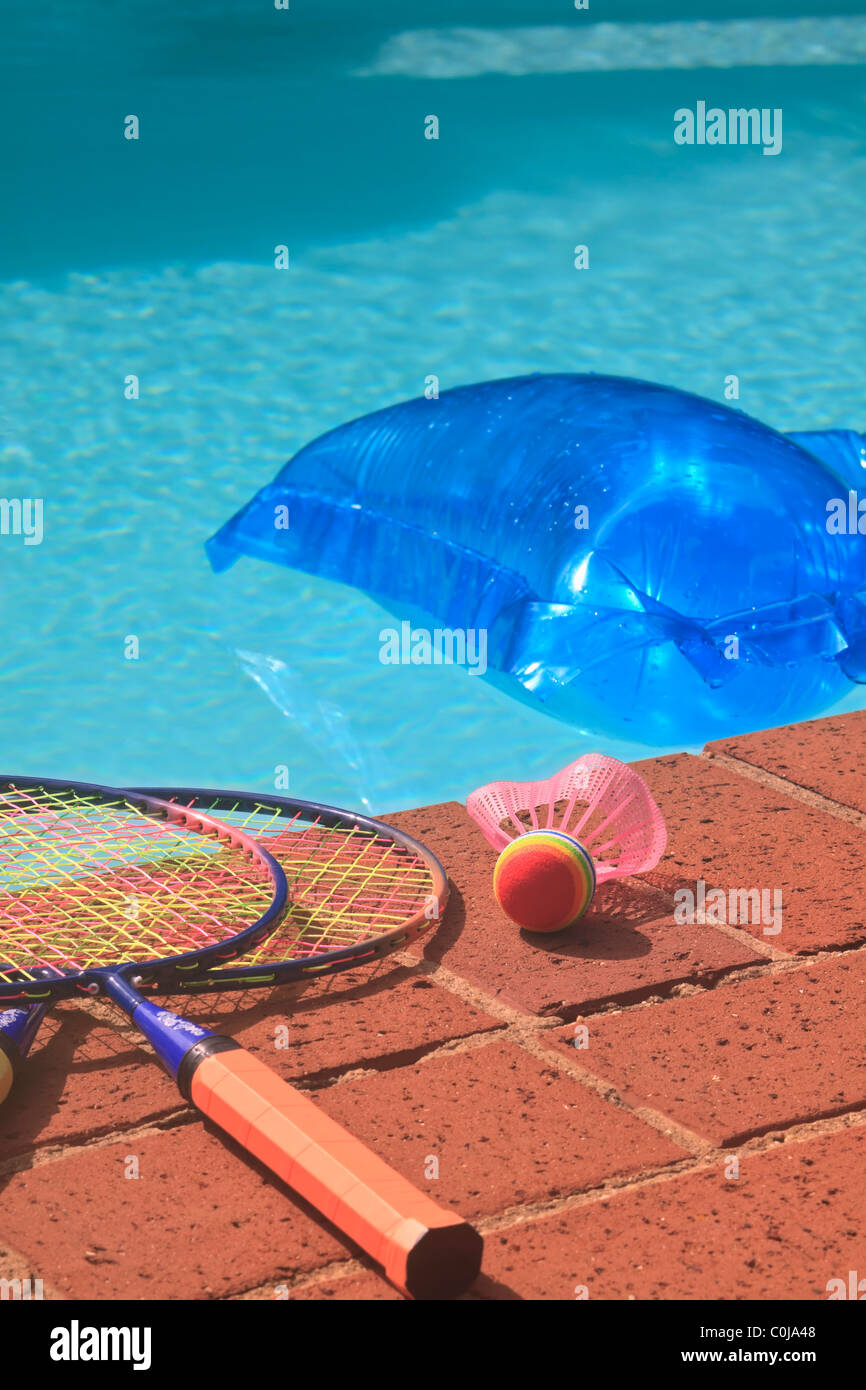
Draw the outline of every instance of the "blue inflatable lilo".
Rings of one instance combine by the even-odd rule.
[[[823,712],[866,673],[866,440],[851,430],[783,435],[728,407],[674,389],[614,377],[556,374],[488,382],[398,404],[339,427],[307,445],[207,543],[213,568],[223,570],[244,553],[362,588],[400,619],[444,629],[487,632],[487,678],[546,712],[588,730],[666,746],[801,719]]]

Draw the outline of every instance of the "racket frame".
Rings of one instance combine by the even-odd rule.
[[[135,986],[142,993],[218,993],[274,986],[314,976],[322,976],[369,964],[408,944],[441,919],[449,898],[449,884],[443,865],[428,848],[406,833],[373,818],[327,804],[271,794],[196,788],[136,787],[133,792],[175,804],[200,798],[207,802],[207,814],[218,816],[220,810],[237,810],[239,802],[252,809],[256,804],[288,812],[294,808],[310,815],[310,823],[358,829],[392,841],[423,862],[430,873],[431,886],[427,901],[435,900],[436,912],[430,917],[425,906],[397,927],[368,940],[320,954],[275,962],[191,972],[170,981],[170,988],[163,988],[163,979],[150,979],[144,971]]]

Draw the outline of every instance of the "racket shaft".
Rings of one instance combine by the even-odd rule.
[[[317,1106],[309,1097],[288,1084],[264,1063],[240,1047],[206,1056],[194,1071],[189,1092],[196,1107],[268,1167],[379,1263],[395,1286],[414,1297],[453,1297],[465,1290],[478,1273],[482,1239],[462,1218],[440,1207]]]

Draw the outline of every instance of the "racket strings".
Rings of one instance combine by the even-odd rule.
[[[272,889],[268,876],[239,846],[145,814],[121,796],[114,804],[77,789],[14,788],[0,793],[0,982],[32,980],[36,971],[69,974],[121,961],[149,961],[209,947],[232,937],[257,921],[271,901]]]
[[[397,927],[416,913],[430,894],[430,875],[423,861],[415,860],[394,842],[367,836],[351,836],[335,846],[332,835],[326,844],[310,846],[308,836],[306,845],[295,848],[304,857],[298,868],[297,891],[291,919],[298,927],[299,943],[309,948],[312,936],[318,937],[318,944],[328,949],[378,936]]]
[[[220,807],[214,814],[252,835],[280,862],[289,882],[292,900],[288,915],[270,937],[243,957],[243,966],[322,955],[384,936],[418,916],[430,901],[433,889],[430,869],[425,860],[397,841],[352,823],[332,825],[321,819],[307,819],[299,812],[287,816],[278,808],[257,804],[252,809]]]

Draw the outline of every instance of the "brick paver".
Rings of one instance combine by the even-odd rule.
[[[862,854],[863,830],[789,794],[761,784],[727,765],[706,758],[681,755],[640,764],[667,819],[668,845],[664,860],[647,878],[651,882],[697,891],[698,882],[722,890],[729,903],[731,890],[753,890],[767,894],[769,906],[781,895],[782,930],[775,932],[775,922],[739,921],[736,930],[791,954],[866,944],[866,860]]]
[[[575,1054],[570,1038],[574,1027],[564,1030],[559,1044],[589,1070],[612,1082],[631,1104],[656,1108],[719,1146],[738,1143],[754,1135],[866,1107],[866,1053],[863,1048],[862,1020],[866,1011],[866,956],[858,952],[767,977],[741,981],[669,1003],[667,1007],[640,1008],[588,1021],[588,1037],[580,1032],[586,1047]]]
[[[864,1272],[862,1231],[866,1218],[866,1128],[862,1128],[803,1143],[792,1143],[741,1159],[737,1177],[726,1164],[616,1193],[598,1202],[497,1232],[487,1242],[484,1276],[478,1288],[485,1298],[590,1299],[827,1299],[830,1280],[847,1279],[851,1269]]]
[[[568,932],[543,939],[519,932],[499,911],[490,892],[494,854],[456,802],[405,812],[389,818],[432,846],[448,869],[454,890],[446,918],[402,956],[313,985],[240,997],[184,999],[179,1007],[245,1043],[423,1189],[478,1224],[487,1241],[483,1275],[469,1296],[478,1299],[826,1299],[831,1280],[865,1276],[861,1234],[866,1216],[866,1069],[861,1040],[866,992],[866,763],[861,758],[866,712],[717,742],[703,754],[667,756],[640,763],[667,818],[669,850],[652,874],[603,887],[586,916]],[[53,1011],[3,1112],[0,1152],[4,1223],[0,1278],[42,1277],[51,1297],[354,1301],[399,1297],[367,1258],[234,1145],[192,1114],[127,1023],[103,1007],[75,1000]],[[688,894],[723,891],[725,913],[688,915]],[[772,911],[781,893],[781,920],[736,916],[764,894]]]

